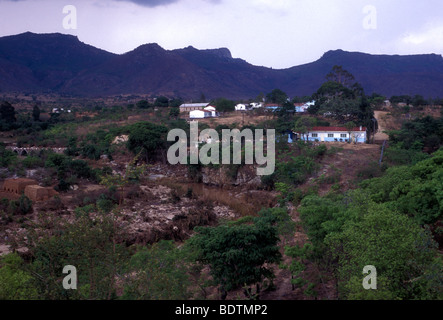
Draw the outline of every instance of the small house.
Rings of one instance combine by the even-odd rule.
[[[297,133],[297,138],[307,141],[330,142],[344,142],[365,143],[367,140],[367,128],[361,126],[355,128],[349,129],[342,127],[316,127],[312,128],[309,132],[303,133]],[[291,137],[288,138],[291,139]]]
[[[182,112],[188,112],[196,110],[199,110],[204,108],[208,106],[210,104],[206,103],[193,103],[189,104],[182,104],[179,108],[181,113]]]
[[[247,106],[244,104],[237,104],[235,107],[235,111],[245,111],[247,110]]]
[[[252,109],[256,109],[264,107],[263,106],[263,104],[261,103],[254,103],[256,102],[250,104],[250,105]]]
[[[212,117],[212,112],[204,110],[192,110],[194,111],[190,111],[189,115],[190,119],[201,119],[208,118]]]
[[[12,193],[20,195],[24,192],[26,187],[30,185],[38,185],[37,181],[32,179],[17,178],[15,179],[7,179],[4,183],[2,189],[5,192]]]
[[[219,115],[219,114],[216,109],[216,108],[212,106],[209,106],[203,109],[203,110],[207,112],[210,112],[211,113],[211,117],[218,117]]]
[[[296,103],[294,104],[295,110],[298,113],[302,113],[307,112],[310,107],[315,105],[315,101],[309,101],[311,102],[301,103]]]

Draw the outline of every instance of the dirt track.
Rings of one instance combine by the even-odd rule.
[[[385,117],[387,116],[388,112],[384,111],[375,111],[374,114],[378,122],[378,130],[376,134],[375,135],[375,139],[376,141],[380,141],[389,140],[389,136],[386,134],[382,132],[385,131],[387,126],[386,127]]]

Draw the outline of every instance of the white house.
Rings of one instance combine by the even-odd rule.
[[[219,114],[214,106],[208,106],[203,109],[203,110],[211,113],[211,117],[218,117],[219,115]]]
[[[307,112],[310,107],[315,105],[315,102],[317,101],[309,101],[311,102],[301,103],[296,103],[294,104],[295,108],[295,111],[301,113]]]
[[[201,119],[208,118],[212,116],[212,113],[210,111],[202,110],[191,110],[189,116],[190,114],[190,119]]]
[[[245,111],[247,110],[247,106],[244,104],[237,104],[235,107],[235,111]]]
[[[361,126],[349,130],[343,127],[315,127],[311,129],[309,133],[297,133],[297,136],[302,140],[314,141],[325,142],[346,142],[365,143],[367,140],[367,128]],[[289,137],[291,140],[292,136]]]
[[[214,106],[213,106],[210,105],[206,107],[205,106],[204,110],[212,112],[217,110],[216,109]]]
[[[52,113],[63,113],[68,112],[66,113],[71,113],[71,110],[70,109],[66,110],[63,108],[53,108],[52,111]]]
[[[256,102],[250,104],[252,109],[262,108],[263,106],[263,104],[261,103],[254,103]]]
[[[179,108],[181,113],[182,112],[189,112],[195,110],[199,110],[208,106],[208,103],[193,103],[189,104],[182,104]]]

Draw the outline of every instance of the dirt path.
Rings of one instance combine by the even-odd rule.
[[[383,111],[374,111],[375,118],[377,119],[378,123],[378,130],[376,134],[375,135],[375,139],[376,141],[380,141],[389,140],[389,136],[386,134],[382,132],[386,130],[386,117],[388,113],[389,112]]]

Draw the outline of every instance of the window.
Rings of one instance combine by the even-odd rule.
[[[330,138],[333,138],[334,136],[334,134],[328,134],[329,139]]]
[[[341,134],[341,138],[347,138],[347,134]]]
[[[317,133],[313,133],[312,136],[313,137],[317,138],[318,136],[318,134]]]

